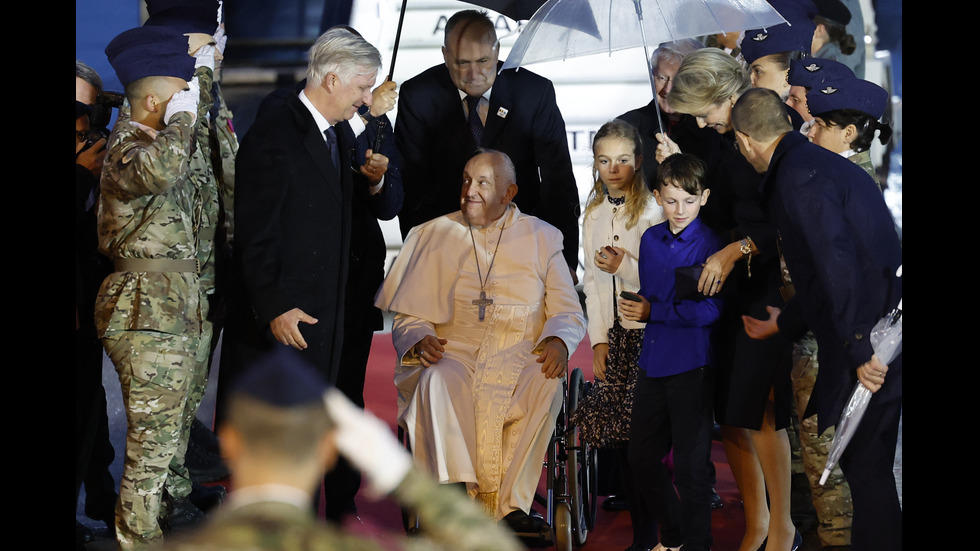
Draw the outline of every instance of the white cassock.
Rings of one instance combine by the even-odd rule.
[[[443,483],[466,482],[469,493],[499,519],[518,508],[528,513],[541,475],[541,467],[562,401],[561,379],[545,379],[535,353],[550,336],[562,339],[571,355],[585,333],[585,319],[562,250],[562,235],[556,228],[511,206],[501,218],[484,228],[474,227],[472,233],[488,300],[484,321],[479,320],[480,279],[469,229],[459,211],[413,227],[374,302],[378,308],[396,313],[392,335],[399,362],[395,369],[399,424],[407,430],[416,461]],[[413,346],[428,334],[448,340],[443,358],[428,368],[421,367]]]

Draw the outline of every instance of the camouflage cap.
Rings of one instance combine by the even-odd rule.
[[[884,88],[866,80],[855,78],[825,81],[820,86],[807,91],[807,103],[809,111],[816,116],[826,112],[844,109],[851,109],[863,112],[876,119],[880,119],[889,102],[889,94]]]
[[[233,393],[240,393],[277,407],[292,407],[308,405],[314,402],[322,402],[329,385],[320,374],[297,352],[288,347],[278,346],[274,351],[261,357],[249,366],[235,385]]]
[[[752,63],[758,59],[765,56],[790,51],[798,51],[810,55],[815,24],[810,20],[792,21],[792,25],[781,24],[766,28],[749,30],[746,31],[740,45],[742,55],[748,63]]]
[[[214,34],[218,26],[218,15],[219,2],[215,0],[146,0],[148,19],[144,22],[144,26],[156,26],[171,27],[183,33],[195,33]]]
[[[171,76],[188,80],[193,77],[195,61],[189,54],[187,37],[177,30],[167,27],[138,27],[122,32],[110,41],[105,50],[107,57],[122,85],[126,86],[139,79],[151,76]]]
[[[803,86],[809,88],[815,88],[825,81],[830,80],[840,80],[856,77],[851,68],[839,62],[833,60],[820,58],[807,58],[800,60],[792,59],[787,77],[788,83],[793,86]]]

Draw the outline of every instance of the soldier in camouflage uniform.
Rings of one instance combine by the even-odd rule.
[[[302,360],[294,350],[283,347],[256,362],[241,375],[228,400],[227,421],[219,428],[221,447],[234,473],[236,489],[208,522],[194,532],[168,539],[161,549],[172,551],[201,551],[219,549],[247,549],[257,551],[366,551],[399,549],[409,551],[514,551],[524,548],[507,529],[486,516],[464,492],[441,485],[415,467],[410,455],[396,440],[387,425],[350,402],[339,390],[327,387],[322,376]],[[340,526],[317,519],[310,508],[312,490],[323,478],[323,469],[334,464],[340,452],[363,472],[373,495],[388,495],[402,505],[418,512],[424,531],[416,537],[388,535],[381,541],[344,532]]]
[[[165,27],[141,27],[120,33],[105,51],[127,93],[128,105],[122,109],[109,140],[101,184],[98,227],[101,252],[113,260],[115,271],[104,280],[96,304],[96,329],[119,376],[128,422],[125,464],[116,511],[116,535],[122,550],[137,549],[162,538],[160,518],[195,515],[196,510],[186,498],[192,487],[183,463],[190,426],[205,391],[211,337],[207,296],[214,288],[213,243],[218,205],[218,192],[211,167],[206,113],[210,109],[214,46],[202,46],[190,57],[187,36]]]

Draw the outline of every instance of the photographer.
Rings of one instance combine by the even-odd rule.
[[[91,519],[105,522],[110,528],[113,524],[116,486],[108,467],[115,457],[109,438],[105,391],[102,382],[103,351],[94,326],[94,302],[101,282],[111,271],[110,261],[97,251],[96,207],[98,202],[99,182],[106,150],[105,128],[92,131],[92,104],[96,103],[103,83],[96,72],[83,63],[76,61],[76,182],[75,193],[76,333],[75,343],[76,463],[75,487],[77,503],[83,483],[86,490],[85,515]],[[92,534],[84,525],[76,521],[76,536],[80,544],[91,540]]]

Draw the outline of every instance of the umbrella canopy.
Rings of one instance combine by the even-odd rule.
[[[639,47],[655,46],[665,42],[711,34],[771,26],[787,22],[766,0],[547,0],[525,26],[504,64],[504,69],[542,62]]]
[[[545,0],[467,0],[467,4],[472,4],[489,9],[518,21],[528,19],[544,4]],[[402,0],[402,2],[389,71],[388,80],[393,79],[395,60],[397,55],[404,18],[408,0]],[[568,21],[569,27],[576,27],[576,22]],[[595,22],[591,21],[591,27],[595,27]]]
[[[540,6],[544,4],[545,0],[479,0],[473,1],[467,0],[471,3],[489,9],[518,21],[530,19]]]
[[[548,0],[537,11],[522,30],[501,70],[535,63],[559,60],[638,47],[643,47],[653,98],[657,96],[648,47],[685,38],[780,25],[788,22],[765,0]],[[658,104],[656,108],[659,127],[663,129]]]

